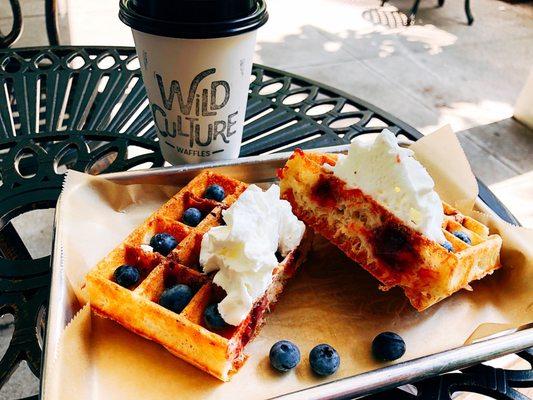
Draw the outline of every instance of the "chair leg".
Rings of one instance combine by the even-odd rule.
[[[409,13],[407,20],[407,25],[411,25],[414,20],[419,7],[420,1],[421,0],[415,0],[415,2],[412,7]]]
[[[467,17],[468,25],[472,25],[474,21],[470,6],[470,0],[465,0],[465,12]]]
[[[57,0],[45,0],[45,16],[47,35],[51,46],[59,46],[59,40],[57,16]]]

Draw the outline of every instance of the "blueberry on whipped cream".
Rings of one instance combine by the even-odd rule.
[[[356,140],[351,145],[347,156],[340,155],[336,164],[333,168],[333,173],[350,187],[357,187],[370,196],[411,227],[435,242],[444,243],[445,239],[442,229],[444,218],[442,202],[434,188],[434,181],[426,170],[413,156],[413,151],[399,146],[396,138],[393,133],[386,129],[371,143],[363,143]]]
[[[239,325],[250,312],[255,301],[263,295],[272,281],[273,270],[279,265],[276,256],[278,249],[283,257],[299,245],[305,230],[304,224],[296,218],[288,202],[280,199],[280,188],[275,184],[265,191],[255,185],[250,185],[230,207],[222,212],[225,225],[213,227],[203,236],[200,255],[200,263],[205,273],[216,272],[212,281],[226,291],[227,295],[218,305],[218,310],[223,319],[230,325]]]

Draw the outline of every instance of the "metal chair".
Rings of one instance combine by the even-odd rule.
[[[415,0],[415,1],[409,12],[407,19],[407,25],[411,25],[414,22],[416,14],[419,8],[420,0]],[[470,6],[470,0],[465,0],[464,6],[467,19],[468,25],[472,25],[474,21]],[[438,6],[441,7],[444,5],[445,0],[438,0]],[[388,0],[382,0],[381,4],[382,8],[387,1]]]
[[[7,34],[3,34],[0,29],[0,48],[7,48],[14,44],[21,36],[23,28],[23,16],[22,14],[19,0],[9,0],[13,17],[13,23],[11,29]],[[57,21],[57,0],[45,0],[45,16],[47,35],[51,46],[59,45],[59,39]]]
[[[16,41],[21,36],[22,32],[23,25],[22,14],[20,6],[19,0],[9,0],[12,12],[13,18],[13,23],[10,31],[5,35],[0,29],[0,48],[8,47]]]

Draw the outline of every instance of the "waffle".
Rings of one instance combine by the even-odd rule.
[[[213,274],[207,275],[201,272],[199,264],[199,254],[202,237],[211,227],[223,224],[221,212],[235,201],[248,185],[244,183],[206,170],[200,174],[154,213],[90,271],[86,278],[91,307],[94,312],[117,322],[130,330],[167,348],[170,352],[221,380],[228,381],[245,361],[244,346],[256,336],[264,321],[266,312],[272,308],[288,279],[292,277],[303,261],[310,246],[310,234],[306,233],[299,246],[284,258],[278,257],[279,263],[273,273],[273,281],[263,296],[256,301],[251,312],[239,326],[229,326],[219,331],[209,331],[203,320],[203,313],[208,304],[220,302],[225,295],[224,290],[212,283]],[[195,295],[182,312],[177,314],[159,305],[158,300],[164,289],[179,283],[187,284],[195,291]],[[174,236],[180,244],[166,257],[154,252],[146,251],[140,245],[148,243],[153,235],[164,231]],[[113,275],[116,268],[124,264],[136,265],[141,271],[141,280],[134,288],[127,289],[114,282]],[[180,222],[183,212],[189,207],[197,207],[205,217],[194,229]],[[223,186],[226,196],[222,203],[202,198],[205,189],[212,184]]]
[[[295,215],[309,227],[329,240],[381,282],[381,290],[388,290],[395,286],[401,287],[413,306],[420,312],[462,288],[470,289],[469,282],[482,278],[500,267],[499,256],[502,241],[499,235],[489,235],[488,227],[461,213],[449,205],[443,203],[445,218],[442,229],[446,238],[453,246],[453,251],[449,251],[439,244],[427,238],[408,226],[380,204],[357,188],[347,189],[343,181],[336,177],[324,164],[335,165],[337,156],[328,154],[308,153],[297,149],[284,167],[279,171],[281,196],[291,203]],[[471,239],[471,246],[450,232],[465,232]]]

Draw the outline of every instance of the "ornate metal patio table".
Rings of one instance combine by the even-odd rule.
[[[33,259],[10,221],[17,216],[30,210],[54,207],[61,190],[63,173],[69,168],[90,173],[123,171],[135,168],[162,167],[164,163],[156,139],[156,132],[149,109],[134,50],[130,48],[98,48],[53,47],[0,51],[0,253],[0,316],[10,314],[14,317],[14,332],[8,347],[0,362],[0,387],[4,385],[22,360],[26,361],[34,374],[39,377],[42,346],[50,279],[50,257]],[[387,127],[404,140],[417,140],[422,135],[409,125],[358,98],[301,77],[256,64],[252,70],[241,156],[246,156],[292,150],[297,147],[306,149],[350,143],[355,137],[374,134]],[[481,365],[459,373],[448,374],[416,384],[418,395],[411,395],[397,389],[371,398],[412,399],[448,399],[455,391],[473,391],[502,399],[524,399],[513,387],[533,386],[533,371],[504,371]],[[512,223],[518,222],[480,181],[480,197],[501,217]],[[533,362],[533,351],[519,354],[528,362]]]

